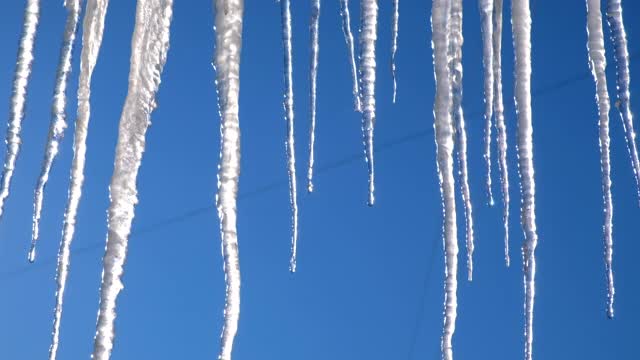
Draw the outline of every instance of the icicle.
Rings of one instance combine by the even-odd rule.
[[[393,83],[393,97],[392,99],[394,104],[396,103],[397,87],[396,64],[396,57],[398,37],[399,19],[399,0],[393,0],[393,7],[392,30],[392,39],[391,60],[391,64]]]
[[[359,78],[360,82],[360,93],[362,108],[363,119],[362,124],[365,149],[369,177],[368,182],[369,187],[368,202],[368,206],[373,206],[375,201],[374,194],[374,149],[373,140],[375,121],[375,95],[376,67],[375,48],[377,37],[377,29],[378,7],[377,0],[361,0],[361,22],[362,26],[360,36],[360,74]]]
[[[240,170],[240,135],[239,114],[240,58],[242,43],[243,11],[243,0],[215,0],[215,26],[216,44],[214,62],[221,126],[221,147],[218,177],[218,192],[216,200],[221,229],[222,247],[226,285],[226,294],[223,327],[219,360],[231,360],[233,343],[237,330],[240,311],[240,274],[236,220],[237,216],[237,198]]]
[[[493,67],[494,85],[494,113],[498,135],[498,145],[500,178],[503,202],[504,249],[506,266],[510,266],[509,243],[509,212],[510,206],[509,179],[507,161],[507,131],[504,116],[504,111],[502,87],[501,48],[502,40],[502,28],[503,0],[495,0],[493,7],[493,59],[492,63]]]
[[[9,195],[10,186],[17,158],[19,153],[21,141],[20,137],[21,125],[23,118],[27,92],[27,87],[31,71],[31,67],[34,57],[33,50],[39,17],[40,5],[39,0],[27,0],[24,16],[23,30],[21,36],[17,61],[13,84],[11,101],[10,106],[9,121],[6,138],[6,145],[7,145],[3,170],[0,182],[0,218],[3,214],[5,201]]]
[[[108,0],[87,0],[83,25],[83,32],[78,93],[78,107],[74,138],[74,155],[71,169],[70,186],[67,204],[64,216],[64,222],[62,236],[58,256],[56,279],[57,284],[52,341],[49,352],[49,360],[56,360],[58,346],[63,303],[70,263],[70,248],[75,230],[76,217],[81,195],[84,178],[84,172],[86,149],[86,142],[90,111],[90,89],[92,72],[95,66],[101,45]]]
[[[437,163],[440,186],[443,204],[444,222],[445,282],[444,319],[444,324],[441,348],[444,360],[453,360],[452,339],[455,329],[455,324],[457,313],[457,257],[458,253],[454,178],[453,173],[453,164],[454,132],[451,115],[452,101],[449,68],[447,64],[449,36],[447,32],[450,18],[451,0],[434,0],[432,6],[432,36],[433,56],[436,85],[436,94],[434,106],[436,148],[437,152]]]
[[[340,8],[342,20],[343,34],[344,32],[345,40],[349,53],[353,83],[353,88],[352,90],[354,98],[354,106],[357,112],[361,112],[362,110],[358,85],[359,81],[355,58],[354,39],[351,29],[350,21],[349,0],[340,0]]]
[[[296,269],[297,250],[298,228],[297,184],[295,161],[295,151],[293,97],[292,56],[292,34],[291,23],[290,0],[280,0],[281,5],[282,33],[284,52],[284,66],[285,70],[284,74],[285,86],[284,102],[285,118],[287,125],[287,138],[285,144],[286,150],[290,192],[290,202],[292,210],[292,243],[290,265],[290,271],[295,273]]]
[[[28,259],[31,263],[35,261],[36,253],[36,245],[39,235],[39,223],[43,204],[44,190],[48,180],[50,171],[54,160],[57,155],[60,142],[67,126],[66,119],[66,91],[68,75],[71,71],[71,60],[80,12],[80,0],[68,0],[64,3],[68,10],[60,58],[56,75],[53,106],[52,107],[52,116],[41,172],[37,182],[34,198],[34,210],[32,230],[32,239]]]
[[[493,0],[480,0],[479,5],[480,9],[483,47],[484,86],[484,101],[485,105],[484,116],[485,121],[484,148],[484,158],[487,170],[486,179],[486,189],[490,206],[494,206],[494,200],[492,191],[491,156],[491,146],[492,136],[491,136],[494,89],[493,88],[494,77],[493,70],[493,46],[492,42],[493,34],[492,22]]]
[[[310,89],[311,115],[310,136],[309,155],[308,178],[308,192],[313,192],[313,174],[314,158],[315,138],[316,116],[316,101],[317,79],[318,60],[319,50],[319,26],[320,4],[320,0],[312,0],[311,15],[311,24],[310,28],[311,38],[311,54],[310,77]]]
[[[608,288],[607,305],[607,314],[611,319],[614,314],[613,306],[615,289],[612,268],[613,241],[612,234],[612,222],[613,210],[611,190],[610,161],[609,113],[610,109],[610,101],[607,88],[606,71],[606,61],[600,0],[586,0],[588,41],[587,46],[589,54],[590,65],[596,86],[596,97],[599,114],[599,142],[600,148],[603,195],[604,217],[603,233],[604,237],[604,251],[606,274]]]
[[[633,116],[630,106],[630,85],[629,58],[626,33],[623,21],[621,0],[608,0],[607,5],[607,18],[611,31],[611,35],[614,46],[614,57],[616,64],[617,80],[617,99],[616,106],[619,110],[625,131],[627,146],[631,160],[636,181],[638,195],[640,198],[640,160],[635,139],[636,135],[633,122]],[[613,317],[613,312],[609,314]]]
[[[462,26],[462,13],[463,7],[462,0],[453,0],[451,7],[451,16],[449,25],[450,29],[449,42],[449,67],[452,91],[452,121],[455,127],[459,146],[458,155],[460,167],[461,187],[462,197],[464,204],[466,227],[466,236],[468,280],[472,281],[473,269],[474,236],[473,227],[473,215],[468,178],[467,143],[466,129],[462,104],[463,89],[462,84],[463,73],[462,58],[462,47],[463,43]]]
[[[136,180],[144,149],[146,131],[150,123],[150,115],[156,106],[155,95],[160,83],[160,77],[164,66],[169,45],[169,32],[172,14],[173,0],[137,0],[136,20],[132,43],[131,65],[129,79],[129,88],[121,118],[115,158],[114,171],[110,186],[110,206],[108,212],[108,231],[100,295],[100,304],[92,360],[106,360],[110,358],[114,339],[114,324],[116,313],[116,299],[123,286],[121,278],[127,250],[127,243],[131,228],[137,196]]]
[[[531,39],[531,20],[529,0],[512,0],[512,28],[515,53],[515,96],[518,124],[518,159],[522,193],[521,216],[525,239],[522,250],[523,255],[525,302],[525,360],[532,360],[533,328],[533,313],[535,294],[535,280],[536,266],[535,251],[538,240],[535,218],[535,187],[533,157],[531,94]]]

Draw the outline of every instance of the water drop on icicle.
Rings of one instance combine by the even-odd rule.
[[[360,99],[358,74],[355,57],[354,41],[354,37],[351,30],[349,4],[349,0],[340,0],[340,9],[342,20],[342,27],[348,51],[352,76],[353,84],[352,92],[354,97],[354,106],[356,111],[361,112],[362,110],[361,100]]]
[[[68,76],[71,71],[71,60],[80,14],[80,0],[67,0],[65,3],[68,13],[66,21],[60,57],[56,76],[52,110],[53,115],[51,121],[47,141],[45,147],[45,154],[40,175],[38,179],[34,195],[34,209],[32,229],[32,238],[28,258],[29,262],[34,262],[36,254],[36,244],[39,237],[39,225],[43,203],[44,192],[54,160],[57,155],[60,142],[67,126],[66,117],[66,92]]]
[[[319,26],[320,4],[320,0],[312,0],[311,13],[311,27],[310,25],[311,42],[310,89],[311,116],[310,133],[309,156],[308,174],[307,176],[308,184],[308,192],[313,192],[313,171],[315,156],[314,150],[315,146],[316,109],[317,74],[318,68],[319,44]]]
[[[132,49],[128,91],[120,122],[113,175],[110,186],[110,204],[108,212],[108,233],[105,254],[103,260],[103,272],[100,293],[100,304],[92,360],[109,360],[112,351],[115,333],[114,328],[116,313],[116,300],[123,287],[122,276],[137,197],[136,181],[145,145],[145,135],[150,122],[150,116],[155,107],[155,95],[160,84],[160,78],[166,59],[169,43],[169,33],[172,15],[173,0],[137,0],[136,19],[132,42]]]

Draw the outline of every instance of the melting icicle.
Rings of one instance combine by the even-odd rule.
[[[132,42],[132,50],[128,92],[121,118],[115,158],[114,171],[110,186],[110,206],[108,212],[108,231],[100,295],[100,304],[92,360],[108,360],[111,354],[114,338],[114,323],[116,315],[116,299],[123,286],[121,278],[127,250],[127,245],[134,213],[134,208],[137,201],[137,191],[136,180],[144,149],[146,131],[150,123],[150,115],[156,106],[155,95],[160,83],[161,74],[164,66],[169,45],[169,32],[172,14],[173,0],[137,0],[136,20]]]
[[[9,122],[5,141],[7,146],[4,165],[2,175],[0,182],[0,218],[3,214],[5,201],[9,195],[10,186],[17,158],[19,153],[21,141],[20,137],[21,125],[24,115],[24,111],[28,84],[31,71],[31,67],[34,57],[33,50],[39,17],[40,5],[39,0],[28,0],[25,8],[24,17],[23,29],[21,37],[13,84],[11,101],[10,105]]]
[[[353,88],[352,90],[354,98],[354,104],[356,111],[361,112],[362,110],[360,97],[358,84],[359,82],[355,58],[354,39],[351,29],[349,6],[349,0],[340,0],[340,8],[342,20],[343,34],[344,32],[345,40],[349,53],[353,83]]]
[[[215,0],[215,26],[216,44],[214,62],[219,109],[221,121],[221,147],[218,180],[217,208],[220,221],[226,288],[224,319],[219,360],[231,360],[233,343],[237,330],[240,311],[240,275],[236,218],[237,220],[237,198],[240,170],[240,135],[239,114],[240,60],[242,41],[243,13],[243,0]]]
[[[28,259],[31,263],[35,261],[36,253],[36,243],[39,237],[39,223],[43,204],[44,190],[48,180],[50,171],[54,160],[58,153],[59,144],[63,136],[67,126],[66,119],[66,91],[68,75],[71,71],[71,60],[72,54],[80,12],[80,0],[68,0],[64,3],[68,10],[60,58],[56,75],[53,106],[52,107],[52,117],[47,141],[45,149],[45,154],[40,175],[37,182],[34,199],[34,210],[32,230],[32,239]]]
[[[486,189],[490,205],[494,206],[494,200],[492,190],[491,151],[491,146],[492,136],[491,136],[494,89],[493,58],[493,31],[492,24],[493,0],[480,0],[479,4],[480,8],[482,34],[483,50],[484,84],[484,101],[485,105],[484,114],[485,121],[484,148],[484,158],[487,170],[486,179]]]
[[[74,155],[71,170],[71,175],[67,206],[65,211],[62,238],[59,250],[57,266],[56,281],[57,285],[52,336],[52,341],[49,352],[49,360],[55,360],[57,355],[63,302],[70,262],[70,248],[75,230],[76,217],[81,195],[84,178],[84,172],[86,149],[86,142],[90,110],[90,88],[92,72],[95,66],[101,45],[106,12],[109,0],[87,0],[83,25],[82,51],[81,56],[78,92],[78,110],[75,128],[74,149]]]
[[[608,291],[607,302],[607,314],[610,318],[614,315],[613,306],[615,289],[612,268],[613,243],[612,232],[612,222],[613,210],[611,190],[610,163],[610,147],[609,124],[610,101],[607,88],[606,73],[606,61],[602,20],[602,16],[600,8],[601,4],[600,0],[587,0],[587,25],[588,41],[587,45],[592,73],[596,84],[596,97],[599,114],[599,141],[600,147],[604,213],[604,223],[603,228],[605,265]]]
[[[512,0],[512,27],[515,56],[515,96],[518,124],[517,146],[522,198],[521,211],[522,224],[525,238],[522,250],[524,271],[525,313],[525,360],[532,360],[533,330],[533,314],[535,294],[535,282],[536,266],[535,251],[538,240],[535,217],[535,186],[533,156],[533,137],[531,99],[531,20],[529,0]]]
[[[453,173],[453,164],[454,132],[451,115],[452,101],[449,68],[447,64],[449,36],[447,31],[449,24],[451,5],[451,0],[434,0],[432,4],[432,36],[433,56],[436,85],[436,94],[434,106],[436,148],[437,152],[437,165],[443,205],[444,221],[445,280],[444,320],[444,324],[441,348],[444,360],[453,360],[452,338],[454,333],[457,314],[457,257],[458,253],[454,178]]]
[[[311,115],[310,136],[309,155],[308,178],[308,192],[313,192],[313,175],[315,139],[316,115],[316,100],[317,78],[319,47],[319,26],[320,4],[320,0],[313,0],[311,8],[311,24],[310,28],[311,38],[311,54],[310,77],[310,89]]]
[[[510,206],[509,179],[507,161],[507,131],[504,116],[504,109],[502,87],[502,73],[501,60],[503,0],[495,0],[493,7],[493,57],[494,95],[494,113],[498,135],[498,145],[500,178],[503,202],[504,249],[506,266],[510,266],[509,243],[509,212]]]
[[[392,30],[392,39],[391,60],[391,64],[393,83],[393,103],[396,104],[397,87],[396,64],[396,57],[398,37],[399,19],[399,0],[393,0],[393,7]]]
[[[460,167],[461,187],[464,206],[466,225],[466,236],[468,280],[472,281],[473,269],[474,236],[473,227],[473,216],[468,177],[467,144],[467,140],[466,129],[462,104],[463,89],[462,84],[463,75],[462,58],[462,47],[463,43],[462,26],[462,13],[463,7],[462,0],[453,0],[451,6],[451,16],[449,25],[450,29],[449,38],[449,65],[452,93],[452,121],[455,127],[459,146],[458,155]]]
[[[611,35],[614,46],[614,57],[616,64],[617,80],[617,100],[616,105],[621,115],[625,132],[627,145],[631,159],[637,186],[638,195],[640,198],[640,160],[635,139],[636,135],[633,122],[633,116],[630,106],[630,85],[629,58],[626,33],[623,21],[621,0],[608,0],[607,5],[607,18],[611,31]],[[609,316],[613,316],[612,312]]]
[[[297,186],[295,159],[293,95],[292,58],[292,36],[291,21],[290,0],[281,0],[282,35],[284,51],[284,64],[285,70],[284,74],[285,86],[284,102],[285,118],[287,125],[287,138],[285,144],[287,156],[287,163],[289,179],[290,195],[290,203],[292,210],[292,243],[290,265],[290,272],[296,272],[298,225]]]
[[[375,121],[375,95],[376,67],[375,48],[377,37],[377,29],[378,7],[377,0],[361,0],[361,22],[362,26],[360,36],[360,93],[363,119],[362,124],[365,149],[365,155],[368,167],[368,205],[372,207],[375,201],[374,194],[374,152],[373,141]]]

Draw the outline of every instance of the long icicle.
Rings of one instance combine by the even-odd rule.
[[[316,103],[317,79],[319,48],[319,27],[320,5],[320,0],[312,0],[311,9],[311,27],[310,25],[311,42],[310,46],[311,50],[310,79],[310,95],[311,117],[310,132],[309,155],[308,173],[307,175],[308,185],[307,183],[308,192],[313,192],[313,171],[315,156],[314,150],[315,146],[316,111]]]
[[[507,161],[507,132],[504,114],[502,83],[501,49],[502,45],[503,0],[495,0],[493,7],[493,63],[494,89],[494,114],[498,135],[498,145],[499,161],[498,161],[502,194],[503,206],[504,248],[505,262],[507,267],[510,267],[509,233],[509,213],[510,205],[509,182],[509,175]]]
[[[473,215],[468,176],[467,145],[467,139],[466,128],[462,104],[463,90],[462,80],[463,76],[462,53],[463,37],[462,33],[463,9],[463,5],[462,0],[452,0],[451,8],[449,47],[449,65],[452,93],[452,121],[455,127],[457,135],[458,153],[460,176],[460,183],[464,208],[466,225],[466,237],[468,280],[471,281],[473,276],[473,260],[474,244]]]
[[[55,360],[57,355],[63,303],[70,263],[70,247],[74,236],[77,213],[81,196],[84,179],[84,170],[86,159],[86,143],[90,113],[90,92],[92,74],[101,47],[105,18],[109,0],[87,0],[83,25],[82,49],[80,63],[80,70],[78,90],[78,107],[74,138],[74,155],[72,163],[70,179],[70,186],[64,220],[62,236],[58,256],[56,278],[56,298],[52,336],[52,340],[49,352],[49,360]]]
[[[640,160],[636,140],[636,133],[634,129],[633,116],[630,106],[630,83],[629,60],[627,38],[623,20],[621,0],[608,0],[607,5],[607,18],[611,32],[611,35],[614,46],[614,57],[616,65],[617,79],[616,77],[617,89],[617,99],[616,106],[620,113],[626,137],[626,141],[636,181],[638,195],[640,198]]]
[[[606,60],[600,0],[587,0],[587,27],[588,41],[587,45],[590,64],[596,87],[596,98],[599,115],[599,132],[600,158],[602,177],[604,222],[603,227],[604,253],[606,277],[607,281],[607,314],[609,318],[613,318],[614,312],[613,304],[615,291],[612,264],[613,246],[612,229],[613,207],[611,189],[612,183],[611,179],[609,122],[610,100],[607,88],[606,71]]]
[[[173,0],[137,0],[136,21],[132,41],[131,65],[129,79],[129,89],[121,117],[115,158],[114,171],[110,186],[110,206],[108,212],[108,233],[104,258],[98,317],[92,360],[108,360],[111,354],[114,338],[114,325],[116,314],[116,299],[123,287],[122,276],[137,196],[136,181],[145,145],[145,135],[150,122],[150,115],[156,106],[155,95],[160,84],[160,78],[166,59],[169,43],[169,33],[172,15]]]
[[[398,45],[399,16],[399,0],[393,0],[392,34],[391,62],[391,66],[393,85],[393,95],[392,100],[394,104],[396,103],[397,87],[396,61],[396,56]]]
[[[4,212],[4,206],[9,193],[12,178],[20,148],[21,141],[20,137],[21,125],[23,119],[27,92],[27,88],[31,71],[31,67],[34,59],[33,50],[39,18],[40,8],[40,0],[28,0],[25,7],[23,28],[19,48],[12,90],[12,95],[10,105],[9,120],[6,137],[6,149],[5,160],[1,179],[0,180],[0,219]]]
[[[365,152],[365,156],[368,167],[368,199],[367,204],[372,207],[375,202],[374,192],[375,186],[374,157],[374,129],[376,118],[375,89],[376,75],[376,63],[375,50],[377,34],[378,5],[377,0],[361,0],[361,18],[360,47],[360,67],[359,71],[360,89],[360,94],[362,106],[362,124]]]
[[[45,154],[40,175],[37,182],[34,197],[34,209],[32,229],[32,237],[30,249],[28,255],[28,260],[34,263],[36,255],[36,243],[39,237],[39,225],[43,203],[44,191],[53,162],[58,153],[59,145],[67,126],[66,119],[66,92],[68,76],[71,71],[71,60],[80,14],[80,0],[66,0],[65,5],[68,12],[63,39],[61,52],[58,67],[56,74],[55,86],[52,109],[52,117],[47,142],[45,148]]]
[[[358,74],[355,57],[354,38],[352,33],[350,21],[349,0],[340,0],[340,9],[342,20],[342,27],[349,55],[353,82],[352,92],[354,97],[354,106],[356,111],[361,112],[362,109],[359,91],[359,85]]]
[[[532,360],[534,302],[535,296],[535,283],[536,265],[535,252],[538,240],[535,217],[535,186],[533,156],[533,138],[531,96],[531,19],[529,0],[512,0],[512,28],[515,53],[515,97],[518,122],[518,131],[517,142],[519,171],[521,180],[521,192],[522,196],[521,216],[525,239],[522,249],[524,273],[525,311],[525,325],[524,329],[525,341],[525,360]]]
[[[486,168],[486,192],[489,200],[489,204],[493,207],[494,201],[492,190],[491,148],[492,134],[492,117],[494,101],[494,88],[493,59],[493,29],[492,24],[493,0],[480,0],[479,4],[480,10],[482,35],[483,49],[484,89],[484,101],[485,105],[484,114],[485,125],[484,134],[484,157]]]
[[[434,122],[437,157],[437,165],[443,206],[444,224],[443,228],[445,264],[444,309],[444,323],[441,347],[443,360],[453,360],[452,338],[455,331],[455,325],[457,314],[457,257],[458,253],[455,196],[455,187],[453,173],[454,132],[451,115],[452,100],[449,68],[447,63],[449,38],[448,29],[450,18],[451,0],[433,0],[431,17],[433,56],[436,85],[436,94],[434,106]]]
[[[292,242],[291,246],[290,271],[295,273],[297,264],[298,217],[297,192],[297,182],[295,160],[294,116],[293,103],[294,105],[293,92],[292,48],[292,34],[291,21],[290,0],[280,0],[281,4],[282,34],[284,53],[284,79],[285,85],[284,102],[285,118],[287,126],[287,137],[285,143],[289,181],[290,195],[290,203],[292,211]]]
[[[216,43],[214,61],[220,118],[221,143],[220,162],[218,173],[218,191],[216,201],[220,225],[226,287],[224,322],[221,338],[221,348],[218,360],[231,360],[233,342],[237,331],[240,312],[240,291],[241,287],[237,227],[237,199],[240,171],[240,134],[239,111],[240,67],[242,40],[243,14],[243,0],[215,0],[215,27]]]

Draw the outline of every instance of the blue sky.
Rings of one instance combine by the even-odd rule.
[[[376,207],[366,207],[366,166],[362,157],[360,116],[352,110],[351,81],[337,1],[323,1],[320,28],[316,192],[308,196],[300,185],[300,233],[297,274],[288,273],[290,230],[284,143],[282,56],[279,6],[274,0],[246,2],[241,87],[242,171],[239,210],[239,234],[242,276],[242,309],[234,359],[438,359],[442,321],[443,277],[440,194],[437,183],[432,111],[434,86],[430,44],[430,1],[401,1],[398,61],[398,103],[391,104],[390,48],[391,2],[380,1],[376,143]],[[533,28],[533,112],[539,236],[534,355],[540,359],[634,359],[637,351],[635,334],[639,320],[640,284],[636,278],[638,200],[619,115],[611,111],[616,296],[616,319],[606,320],[602,232],[601,195],[595,87],[588,71],[584,1],[532,2]],[[170,49],[138,181],[140,194],[118,310],[114,359],[205,359],[217,356],[224,295],[217,215],[213,211],[219,143],[219,123],[211,62],[213,46],[211,1],[175,1]],[[66,14],[61,1],[43,1],[23,133],[23,146],[0,231],[0,359],[42,359],[47,355],[53,318],[55,262],[67,192],[73,126],[69,128],[46,191],[38,264],[26,264],[31,227],[32,195],[43,154],[60,43]],[[453,349],[457,359],[514,359],[522,356],[523,319],[518,180],[516,168],[511,35],[508,17],[505,21],[503,60],[512,203],[511,220],[512,267],[504,268],[501,205],[488,208],[484,194],[482,79],[479,17],[476,2],[464,2],[464,105],[468,125],[470,176],[476,226],[475,276],[472,284],[460,277],[458,319]],[[107,15],[104,42],[94,75],[86,182],[78,222],[62,323],[60,359],[88,359],[92,348],[106,228],[106,209],[119,118],[126,93],[135,2],[112,1]],[[306,174],[309,114],[308,49],[309,2],[292,3],[297,166],[300,177]],[[9,100],[24,1],[7,2],[0,16],[0,97]],[[638,53],[640,43],[640,4],[627,0],[623,3],[631,53]],[[640,68],[637,57],[631,60],[632,109],[640,110]],[[76,48],[69,92],[69,120],[74,120],[79,52]],[[610,94],[615,90],[613,54],[608,46]],[[460,276],[464,275],[464,234],[460,232]],[[352,1],[352,15],[358,24],[358,1]]]

